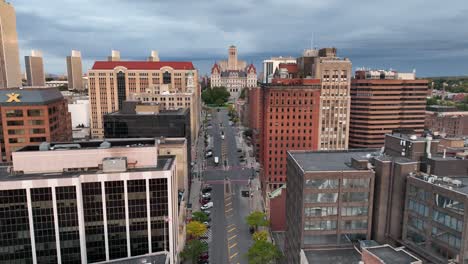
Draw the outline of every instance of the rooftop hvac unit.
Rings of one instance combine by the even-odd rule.
[[[447,183],[451,183],[451,178],[447,177],[443,177],[442,180],[442,181]]]
[[[104,158],[103,161],[103,172],[125,172],[127,169],[127,158],[125,157],[111,157],[107,158]]]
[[[462,183],[460,180],[452,180],[452,183],[457,187],[461,187]]]

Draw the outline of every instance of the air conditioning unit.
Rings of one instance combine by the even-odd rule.
[[[125,157],[109,157],[103,159],[103,171],[104,173],[109,172],[125,172],[127,169],[127,158]]]

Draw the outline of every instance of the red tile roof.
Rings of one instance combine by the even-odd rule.
[[[93,66],[91,70],[111,70],[119,66],[125,67],[130,70],[158,70],[166,66],[170,67],[177,70],[193,70],[195,69],[192,62],[187,62],[179,61],[181,62],[169,61],[162,61],[158,62],[146,61],[96,61]]]

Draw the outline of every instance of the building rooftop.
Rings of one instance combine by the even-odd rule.
[[[111,113],[105,114],[108,115],[114,116],[125,115],[161,115],[166,116],[175,115],[173,116],[180,115],[185,115],[191,110],[188,108],[178,108],[180,109],[168,110],[169,109],[162,110],[158,110],[160,111],[156,113],[142,112],[132,112],[134,113],[129,112],[119,111]]]
[[[426,138],[419,136],[414,134],[414,135],[410,133],[409,134],[403,133],[391,133],[386,135],[397,138],[404,140],[407,140],[415,142],[418,141],[426,141]]]
[[[415,262],[419,263],[421,260],[418,259],[410,254],[406,251],[402,249],[396,249],[388,245],[382,245],[384,246],[370,247],[365,249],[369,251],[369,252],[376,256],[381,260],[382,260],[382,263],[389,264],[408,264],[415,263]]]
[[[434,175],[430,175],[423,173],[418,173],[418,174],[411,176],[425,182],[429,184],[435,185],[446,189],[464,194],[464,195],[468,195],[468,176],[464,177],[457,176],[449,177],[448,176],[444,177]]]
[[[26,88],[18,88],[0,89],[0,106],[10,106],[43,105],[52,102],[60,100],[64,98],[60,91],[56,88],[46,88],[48,87],[41,88],[30,87]]]
[[[351,159],[353,158],[359,160],[367,160],[378,153],[380,153],[380,149],[354,149],[356,150],[334,151],[288,151],[288,154],[295,160],[299,167],[301,167],[303,171],[333,171],[358,170],[358,169],[351,167]]]
[[[321,250],[310,250],[304,251],[306,257],[309,263],[312,264],[318,263],[323,264],[358,264],[361,260],[361,256],[358,251],[353,248],[351,249],[343,249]]]
[[[84,171],[73,171],[50,173],[34,173],[26,174],[11,172],[3,168],[0,172],[0,182],[5,181],[15,181],[32,180],[57,179],[70,178],[74,178],[78,177],[82,175],[88,175],[104,173],[101,169],[91,169]],[[157,165],[153,167],[131,168],[127,168],[125,172],[134,172],[157,171],[164,171],[170,169],[174,161],[174,156],[159,156],[157,161]],[[112,172],[105,172],[105,174],[109,174],[114,173]],[[116,173],[123,173],[121,172],[115,172]]]
[[[166,252],[157,252],[159,253],[148,255],[146,255],[129,258],[121,260],[111,261],[108,263],[117,264],[163,264],[168,263],[168,256]]]
[[[156,62],[152,61],[96,61],[93,66],[91,70],[112,70],[117,67],[123,67],[129,70],[159,70],[164,67],[168,67],[172,68],[176,70],[195,70],[194,66],[192,62],[180,61],[158,61]]]
[[[157,143],[155,138],[134,138],[130,139],[124,138],[126,139],[116,139],[94,140],[85,141],[62,143],[56,143],[58,142],[50,143],[50,148],[46,151],[58,151],[78,149],[99,149],[103,148],[126,147],[131,147],[133,148],[138,147],[142,147],[155,146]],[[17,150],[17,152],[44,151],[40,149],[40,145],[29,145]],[[111,143],[108,145],[101,145],[106,142]]]

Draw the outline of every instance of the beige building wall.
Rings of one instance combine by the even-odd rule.
[[[3,0],[0,0],[0,89],[7,88],[13,88],[22,86],[18,44],[18,40],[16,28],[16,16],[14,8],[11,4]]]
[[[348,59],[328,58],[319,58],[317,64],[315,64],[315,78],[321,79],[322,86],[320,100],[320,120],[319,124],[320,142],[320,150],[341,150],[348,149],[349,133],[350,107],[350,91],[352,64]]]
[[[236,70],[244,70],[247,66],[247,65],[246,61],[238,60],[238,54],[237,47],[233,45],[229,47],[228,52],[228,60],[223,60],[218,62],[219,67],[220,65],[221,71]]]
[[[170,67],[163,67],[158,70],[129,70],[123,67],[119,66],[111,70],[91,70],[88,72],[89,84],[89,90],[91,113],[91,132],[93,138],[103,138],[104,134],[103,123],[103,116],[108,113],[117,112],[119,108],[117,82],[117,75],[120,71],[125,74],[125,93],[126,99],[136,99],[148,102],[159,102],[162,110],[167,109],[190,108],[192,143],[198,137],[201,106],[201,97],[198,81],[198,74],[196,70],[176,70]],[[171,84],[163,84],[163,72],[171,72]],[[188,81],[192,78],[192,84]],[[189,74],[194,74],[190,78]]]
[[[68,89],[71,90],[84,90],[83,81],[81,53],[82,52],[73,50],[71,56],[67,56],[66,60],[67,64],[68,84]]]
[[[27,82],[27,86],[45,86],[45,75],[43,63],[42,53],[38,51],[33,50],[31,53],[31,56],[25,56],[25,62]]]
[[[188,191],[188,177],[187,154],[187,143],[185,138],[165,138],[160,141],[158,148],[159,155],[172,155],[176,156],[177,178],[177,184],[178,190],[183,190]]]

